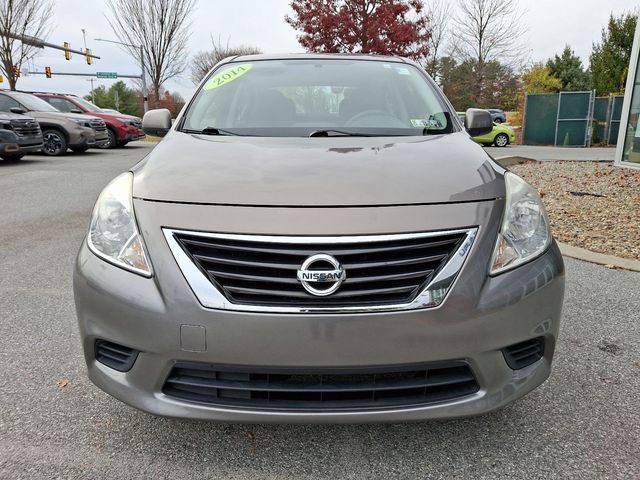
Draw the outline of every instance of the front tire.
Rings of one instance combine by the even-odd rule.
[[[46,155],[51,156],[59,156],[64,154],[67,150],[67,145],[65,137],[63,133],[57,130],[50,129],[43,132],[43,147],[41,151]]]
[[[506,134],[502,133],[500,133],[495,137],[494,142],[495,146],[500,147],[505,147],[509,145],[509,138]]]
[[[115,148],[117,145],[117,139],[115,133],[109,128],[107,128],[107,132],[109,141],[105,144],[98,147],[98,148],[102,149],[106,149]]]

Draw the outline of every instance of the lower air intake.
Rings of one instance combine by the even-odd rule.
[[[527,341],[512,345],[503,349],[503,354],[508,365],[511,369],[516,370],[526,367],[540,360],[544,354],[544,337],[539,337]]]
[[[478,391],[479,387],[469,366],[461,360],[443,363],[383,368],[327,369],[305,369],[233,367],[196,363],[177,363],[173,368],[163,388],[165,394],[178,399],[221,407],[303,411],[358,410],[417,406],[447,401],[470,395]]]
[[[115,370],[122,372],[126,372],[130,370],[135,362],[139,352],[130,348],[117,344],[103,340],[96,340],[95,347],[95,356],[97,361]]]

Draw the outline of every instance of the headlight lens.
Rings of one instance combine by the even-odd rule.
[[[71,120],[76,123],[82,126],[86,127],[90,127],[90,123],[88,121],[81,119],[76,119],[72,118]]]
[[[132,187],[133,175],[128,172],[119,176],[106,186],[100,195],[93,210],[88,237],[88,246],[96,255],[118,266],[141,275],[150,277],[152,273],[142,238],[138,231],[134,215],[132,203]]]
[[[551,234],[548,219],[541,200],[536,190],[515,174],[508,172],[505,174],[506,190],[506,204],[501,228],[494,251],[492,265],[490,273],[494,275],[516,267],[542,254],[547,248],[551,242]]]

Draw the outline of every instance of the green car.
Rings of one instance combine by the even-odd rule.
[[[506,147],[511,143],[515,142],[515,133],[513,129],[503,124],[493,122],[493,130],[489,133],[484,135],[473,137],[473,140],[485,146],[490,146],[494,145],[498,147]],[[462,123],[464,124],[464,113],[460,112],[457,112]]]

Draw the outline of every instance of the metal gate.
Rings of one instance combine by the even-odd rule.
[[[624,100],[624,96],[613,96],[611,102],[611,114],[608,120],[609,127],[607,137],[607,145],[616,145],[617,143],[619,131],[621,123],[622,109]]]
[[[525,98],[525,108],[522,133],[522,145],[545,145],[583,147],[599,144],[616,145],[624,96],[595,97],[595,93],[591,91],[565,92],[546,94],[527,94]]]
[[[593,120],[593,131],[592,144],[599,144],[615,146],[617,142],[621,119],[622,107],[624,96],[609,96],[605,97],[596,97],[595,102]]]
[[[565,146],[584,147],[590,145],[591,135],[591,128],[595,96],[593,92],[560,92],[559,96],[555,134],[554,146]]]

